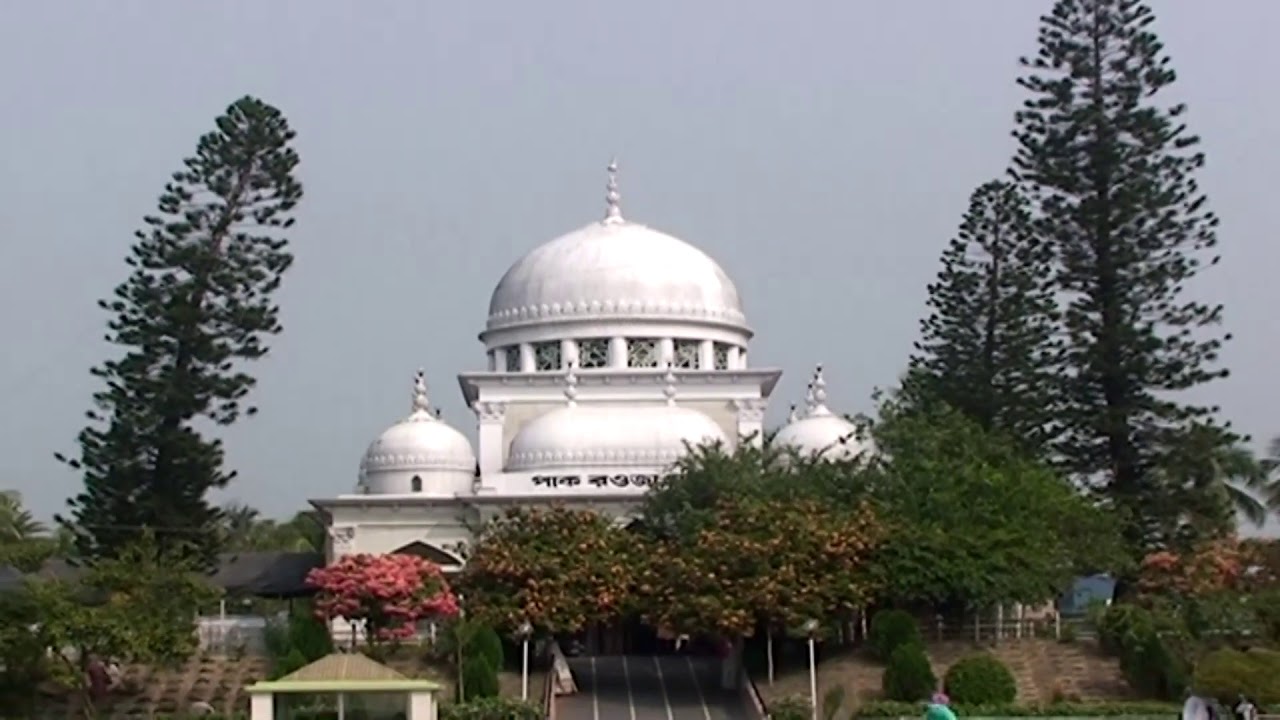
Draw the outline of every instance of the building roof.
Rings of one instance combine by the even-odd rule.
[[[276,681],[259,682],[247,689],[251,693],[338,693],[378,692],[395,691],[432,691],[440,689],[440,684],[429,680],[412,679],[361,654],[355,653],[332,653]]]

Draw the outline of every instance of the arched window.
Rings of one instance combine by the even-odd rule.
[[[416,493],[422,491],[422,480],[420,476],[416,475],[411,478],[411,491]]]

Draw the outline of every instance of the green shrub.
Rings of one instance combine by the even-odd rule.
[[[768,717],[772,720],[809,720],[812,716],[812,706],[809,697],[796,695],[784,698],[772,704],[769,708]]]
[[[1280,703],[1280,652],[1259,650],[1244,652],[1232,649],[1220,649],[1205,656],[1197,665],[1194,675],[1193,686],[1198,693],[1228,703],[1234,703],[1238,696],[1244,695],[1261,704]]]
[[[293,648],[287,652],[284,656],[273,660],[271,673],[272,679],[279,679],[300,669],[309,664],[307,659],[298,648]]]
[[[887,661],[898,647],[907,644],[921,644],[920,632],[915,618],[905,611],[899,610],[881,610],[872,617],[868,634],[868,644],[875,656],[882,661]]]
[[[952,700],[958,703],[975,704],[1011,704],[1016,698],[1016,683],[1011,671],[999,660],[990,654],[982,653],[965,657],[959,660],[948,669],[944,683],[948,694]]]
[[[1126,636],[1120,655],[1120,668],[1126,680],[1132,688],[1143,696],[1164,700],[1176,700],[1182,697],[1188,682],[1187,664],[1172,638],[1163,638],[1155,629],[1136,629]]]
[[[487,697],[465,702],[442,705],[439,710],[439,720],[543,720],[544,710],[536,704],[514,699],[495,697]]]
[[[308,662],[313,662],[330,654],[334,651],[330,628],[314,614],[309,602],[291,612],[288,623],[288,641],[290,646],[299,650]]]
[[[1136,634],[1141,634],[1155,629],[1155,620],[1150,611],[1139,606],[1128,604],[1117,604],[1105,608],[1097,613],[1095,621],[1097,627],[1099,643],[1104,652],[1116,656],[1121,654],[1126,644],[1126,638]]]
[[[496,668],[490,663],[488,658],[480,654],[473,654],[464,658],[461,667],[459,692],[461,701],[472,701],[485,698],[497,697],[499,691],[499,682]]]
[[[929,660],[922,647],[917,642],[898,646],[892,653],[882,678],[882,687],[885,697],[892,700],[903,701],[915,701],[927,699],[937,688],[937,679],[933,671]]]
[[[1108,703],[1057,703],[1042,705],[1001,704],[997,705],[969,705],[953,702],[951,706],[959,718],[1037,717],[1052,718],[1078,717],[1085,718],[1119,717],[1169,720],[1180,716],[1181,704],[1143,702],[1112,702]],[[910,703],[879,701],[861,704],[853,717],[862,720],[886,718],[918,718],[923,714],[919,702]]]
[[[486,658],[492,667],[499,670],[504,667],[504,653],[501,639],[497,632],[490,626],[481,624],[475,624],[470,627],[464,650],[464,654],[480,655]]]

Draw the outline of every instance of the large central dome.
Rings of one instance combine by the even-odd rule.
[[[649,319],[696,320],[745,329],[745,316],[737,289],[723,269],[705,253],[678,238],[622,218],[612,164],[606,218],[540,245],[512,265],[499,282],[491,297],[487,330],[554,321],[613,319]]]

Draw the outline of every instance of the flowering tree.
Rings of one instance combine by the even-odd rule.
[[[369,643],[409,639],[416,633],[416,622],[426,618],[455,616],[458,612],[458,604],[439,567],[427,560],[413,555],[385,555],[358,554],[345,556],[330,566],[313,569],[307,577],[307,584],[319,590],[315,603],[317,615],[327,621],[338,616],[353,622],[363,621]]]
[[[1149,595],[1168,595],[1187,598],[1204,596],[1227,591],[1241,590],[1249,579],[1247,571],[1252,563],[1251,554],[1248,547],[1233,537],[1206,543],[1185,555],[1167,551],[1160,551],[1148,554],[1140,565],[1139,590]]]
[[[751,635],[760,620],[781,628],[798,627],[808,618],[823,620],[847,615],[870,599],[874,590],[868,564],[884,533],[868,505],[847,510],[809,499],[777,500],[746,497],[721,499],[715,506],[714,519],[686,536],[675,535],[650,543],[648,561],[641,564],[636,602],[647,622],[679,632],[708,634],[731,640]]]
[[[512,631],[526,621],[542,632],[578,632],[592,622],[612,620],[623,612],[633,584],[637,539],[616,527],[610,518],[592,511],[553,506],[548,508],[515,508],[490,522],[480,535],[469,556],[459,584],[466,598],[468,615],[501,630]]]

